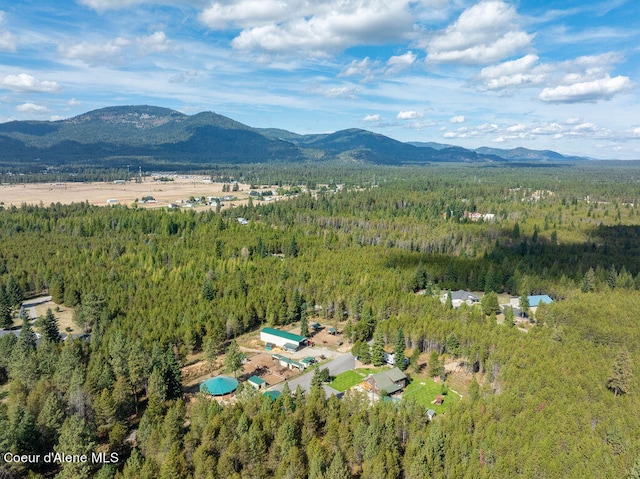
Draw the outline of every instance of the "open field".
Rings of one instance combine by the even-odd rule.
[[[401,396],[405,400],[411,399],[424,406],[434,410],[439,414],[445,412],[451,405],[451,404],[460,400],[459,396],[444,386],[446,392],[443,396],[443,401],[441,405],[436,405],[431,403],[437,396],[443,394],[443,385],[434,381],[430,378],[415,378],[406,388]]]
[[[138,203],[140,207],[150,208],[165,207],[171,203],[191,197],[234,195],[238,200],[225,202],[225,207],[238,206],[248,201],[249,193],[249,185],[239,184],[239,191],[222,193],[223,183],[211,183],[208,176],[198,175],[175,175],[172,181],[156,181],[151,177],[144,177],[140,183],[133,182],[121,183],[105,182],[83,183],[30,183],[22,185],[0,185],[0,204],[19,206],[23,203],[34,205],[48,205],[59,202],[63,204],[77,203],[87,201],[93,205],[106,205],[109,199],[117,200],[119,204],[131,205],[136,199],[140,200],[146,196],[153,196],[157,202],[144,204]]]
[[[362,382],[364,378],[364,376],[357,372],[358,371],[350,370],[336,376],[329,386],[341,392],[345,391],[358,384]]]

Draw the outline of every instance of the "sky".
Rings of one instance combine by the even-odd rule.
[[[60,120],[106,106],[146,104],[174,109],[189,114],[211,110],[251,126],[281,128],[303,134],[331,132],[349,128],[363,128],[403,141],[437,142],[468,147],[551,149],[564,154],[607,159],[640,159],[640,2],[633,0],[295,0],[0,0],[0,122],[15,120]]]

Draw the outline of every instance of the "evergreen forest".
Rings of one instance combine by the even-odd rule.
[[[640,477],[640,234],[640,172],[635,165],[588,162],[579,166],[520,167],[451,164],[423,167],[389,167],[245,165],[214,173],[258,185],[275,185],[301,192],[279,202],[250,201],[248,205],[217,211],[150,209],[121,205],[98,207],[83,203],[0,208],[0,327],[20,329],[20,333],[0,335],[0,478],[259,479],[543,478]],[[182,368],[206,357],[212,362],[237,348],[236,340],[267,326],[284,327],[316,318],[344,329],[344,340],[358,356],[371,340],[414,359],[406,372],[409,377],[418,373],[416,358],[424,358],[426,371],[455,361],[469,380],[456,386],[463,397],[431,421],[424,406],[412,400],[371,402],[363,393],[327,398],[318,380],[307,394],[286,387],[276,400],[241,384],[233,402],[223,404],[186,387]],[[61,341],[55,309],[30,324],[21,302],[47,293],[59,307],[73,309],[73,322],[84,334]],[[522,328],[492,303],[494,299],[542,294],[552,297]],[[51,452],[74,455],[102,453],[103,461],[19,462],[12,455],[44,455]],[[484,295],[482,305],[454,308],[440,296],[461,289]]]

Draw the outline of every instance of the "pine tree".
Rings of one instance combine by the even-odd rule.
[[[394,362],[396,367],[403,371],[407,368],[405,352],[405,340],[404,333],[402,327],[398,331],[396,340],[395,344],[394,355]]]
[[[434,350],[430,353],[429,360],[429,375],[433,377],[436,376],[443,376],[443,366],[441,360],[440,362],[438,351]]]
[[[515,326],[515,315],[513,309],[514,308],[508,307],[505,309],[504,316],[504,324],[510,326]]]
[[[226,352],[225,359],[225,369],[229,372],[233,372],[235,377],[237,377],[237,373],[242,367],[245,357],[245,355],[241,352],[237,343],[235,340],[232,340]]]
[[[65,420],[61,428],[58,444],[54,448],[56,452],[66,455],[86,455],[90,457],[96,445],[95,439],[89,427],[83,418],[78,415],[72,415]],[[90,477],[90,471],[92,466],[90,461],[84,462],[79,461],[65,463],[61,473],[55,477],[63,479],[73,479]]]
[[[0,282],[0,328],[6,329],[11,327],[13,325],[12,312],[12,307],[10,299],[6,292],[4,285]]]
[[[340,451],[337,451],[332,460],[330,465],[327,470],[325,474],[325,479],[348,479],[352,477],[351,473],[349,470],[348,465]]]
[[[485,315],[489,316],[493,313],[498,313],[500,310],[499,302],[497,294],[492,291],[483,296],[481,300],[481,306],[483,311]]]
[[[11,306],[17,306],[21,304],[24,299],[24,292],[22,288],[18,283],[13,275],[10,275],[7,281],[6,286],[6,293],[9,299]]]
[[[56,343],[60,341],[60,336],[57,319],[50,308],[48,308],[45,316],[39,320],[40,331],[44,339],[51,342]]]
[[[203,283],[201,293],[202,298],[207,301],[211,301],[215,299],[216,293],[212,280],[208,278],[206,278]]]
[[[174,352],[173,347],[169,346],[165,354],[165,380],[167,387],[167,399],[170,400],[180,398],[182,395],[182,373]]]
[[[480,392],[479,385],[474,375],[468,390],[468,395],[472,402],[475,402],[480,396]]]
[[[300,335],[306,337],[310,336],[309,335],[309,330],[308,319],[307,315],[303,312],[301,315],[300,320]]]
[[[412,368],[412,371],[417,374],[421,371],[421,367],[419,363],[420,349],[417,347],[413,349],[410,359],[410,364]]]
[[[453,309],[452,298],[451,292],[450,289],[447,293],[447,295],[445,305],[446,309],[450,310]]]
[[[371,360],[374,366],[378,367],[384,365],[384,340],[382,330],[379,328],[377,328],[374,333],[373,343],[371,349]]]
[[[615,359],[611,374],[608,380],[607,387],[614,392],[614,396],[627,393],[630,387],[633,374],[633,365],[630,353],[626,350],[621,350],[617,355]]]
[[[596,288],[596,277],[593,268],[590,268],[585,274],[581,286],[581,291],[584,293],[594,292]]]
[[[295,234],[291,239],[290,243],[289,243],[285,252],[285,256],[294,258],[298,256],[299,252],[299,248],[296,239]]]

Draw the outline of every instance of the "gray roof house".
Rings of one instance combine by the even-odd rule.
[[[458,290],[456,291],[451,291],[452,304],[454,308],[458,308],[464,303],[468,305],[478,304],[480,301],[479,297],[468,291],[462,290]],[[448,291],[442,295],[440,299],[443,304],[447,302]]]
[[[382,371],[376,374],[371,375],[364,380],[367,383],[371,390],[379,394],[384,393],[390,395],[402,390],[407,384],[407,377],[399,368],[395,367],[391,369]]]

